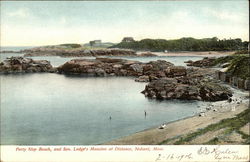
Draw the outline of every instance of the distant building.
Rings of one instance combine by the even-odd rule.
[[[100,46],[102,44],[101,40],[94,40],[89,42],[90,46]]]
[[[122,41],[123,42],[134,42],[134,38],[132,37],[124,37]]]

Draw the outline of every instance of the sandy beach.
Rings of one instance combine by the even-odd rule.
[[[231,55],[235,53],[235,51],[210,51],[198,52],[184,51],[182,52],[165,52],[167,53],[161,52],[151,52],[154,54],[160,56],[201,56],[208,57],[223,56]],[[142,51],[141,53],[143,53]]]
[[[241,104],[237,104],[233,105],[225,101],[221,101],[213,103],[213,109],[206,111],[204,116],[195,115],[195,116],[180,120],[166,124],[166,126],[164,129],[160,129],[157,127],[146,130],[133,134],[129,136],[114,140],[104,144],[107,145],[150,145],[155,145],[160,144],[168,139],[172,139],[180,137],[206,127],[212,124],[218,123],[220,121],[224,119],[232,118],[245,110],[249,107],[249,101],[245,98]],[[190,143],[188,144],[201,144],[206,142],[201,135],[200,139],[196,139],[196,142]],[[210,135],[213,137],[219,134],[221,132],[210,132]],[[209,135],[209,134],[205,134],[205,139]],[[232,109],[235,105],[235,110],[232,111]],[[172,140],[172,145],[173,144],[175,140]],[[216,109],[216,111],[212,110]]]

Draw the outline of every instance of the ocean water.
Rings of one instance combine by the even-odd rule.
[[[0,46],[0,50],[3,51],[18,51],[31,48],[36,47],[34,46]]]
[[[165,60],[175,64],[175,65],[180,66],[186,66],[185,61],[192,60],[194,61],[202,59],[205,56],[166,56],[148,57],[139,57],[121,56],[103,56],[101,57],[115,58],[119,58],[123,59],[132,60],[143,62],[145,63],[146,62],[160,60]],[[50,56],[38,56],[36,57],[27,57],[37,60],[46,60],[50,61],[51,65],[56,67],[61,65],[68,61],[72,60],[73,59],[95,59],[95,57],[68,57]],[[29,46],[16,47],[13,46],[9,47],[0,47],[2,51],[6,50],[17,51],[30,48],[33,48]],[[1,62],[7,58],[9,57],[16,56],[22,56],[25,54],[17,53],[7,53],[1,54],[0,52],[0,62]]]
[[[8,145],[12,144],[31,145],[55,145],[59,144],[68,145],[74,145],[79,144],[84,145],[95,144],[99,144],[125,136],[146,129],[160,125],[163,123],[173,121],[194,115],[198,112],[198,105],[203,105],[204,102],[171,100],[172,101],[159,101],[147,99],[140,93],[144,88],[147,83],[141,83],[135,82],[133,78],[121,77],[108,77],[104,78],[98,77],[91,77],[69,76],[54,74],[38,73],[36,74],[22,74],[0,75],[1,95],[1,144]],[[201,59],[203,57],[189,56],[178,57],[172,56],[162,56],[158,57],[114,57],[145,62],[159,60],[159,59],[169,61],[177,65],[185,66],[184,61]],[[78,57],[65,58],[56,56],[48,56],[44,57],[31,57],[29,58],[46,60],[50,61],[53,66],[59,66],[72,59],[77,59]],[[23,56],[23,54],[15,53],[8,53],[6,54],[0,54],[0,61],[12,56]],[[94,57],[83,57],[81,58],[94,59]],[[145,118],[144,111],[148,112]],[[7,49],[11,51],[16,49]]]
[[[39,144],[40,145],[55,145],[59,144],[68,145],[75,145],[79,144],[84,145],[95,144],[99,144],[125,136],[153,127],[158,126],[165,122],[169,122],[184,118],[196,114],[198,110],[198,105],[202,105],[204,102],[171,100],[169,101],[159,101],[147,99],[140,93],[144,88],[147,83],[141,83],[135,82],[133,78],[121,77],[91,77],[69,76],[48,73],[42,73],[38,74],[27,74],[5,75],[0,75],[1,87],[1,144],[8,145],[12,144],[31,145]],[[147,116],[143,115],[146,110]]]

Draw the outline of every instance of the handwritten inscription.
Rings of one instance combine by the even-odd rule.
[[[197,152],[198,155],[202,156],[206,156],[211,155],[213,156],[215,160],[219,161],[232,160],[247,160],[249,158],[246,154],[246,156],[239,156],[239,151],[237,150],[233,150],[229,147],[225,148],[221,148],[221,146],[218,146],[214,148],[202,147],[200,147]]]
[[[186,154],[180,154],[176,153],[178,154],[159,154],[155,161],[157,162],[158,161],[185,161],[193,159],[192,153]]]

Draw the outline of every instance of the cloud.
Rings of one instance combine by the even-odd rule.
[[[13,17],[25,18],[29,16],[30,16],[30,14],[28,10],[23,8],[19,8],[21,9],[18,9],[12,12],[7,13],[8,16]]]
[[[203,12],[204,14],[212,16],[220,20],[235,22],[241,22],[242,20],[245,21],[242,19],[245,19],[245,15],[239,13],[231,12],[223,10],[217,10],[206,8],[202,10],[204,11]]]
[[[38,45],[59,44],[71,42],[74,43],[84,43],[96,39],[102,39],[103,41],[120,42],[123,37],[128,36],[132,36],[137,40],[148,38],[153,38],[174,39],[184,37],[189,37],[189,36],[197,38],[211,37],[216,36],[221,39],[226,38],[241,38],[244,40],[249,40],[248,21],[247,13],[230,12],[226,10],[218,10],[210,8],[201,8],[201,15],[196,15],[194,11],[184,9],[175,11],[168,14],[159,14],[155,13],[151,15],[145,11],[141,10],[139,11],[139,16],[135,16],[130,19],[118,20],[113,23],[111,22],[95,23],[91,21],[88,23],[79,18],[80,21],[75,22],[66,15],[58,15],[54,18],[42,19],[39,21],[27,21],[25,24],[22,18],[22,23],[8,23],[8,16],[5,22],[1,27],[0,33],[1,35],[1,45]],[[13,16],[31,17],[36,20],[35,14],[30,14],[32,10],[19,9],[8,15]]]

